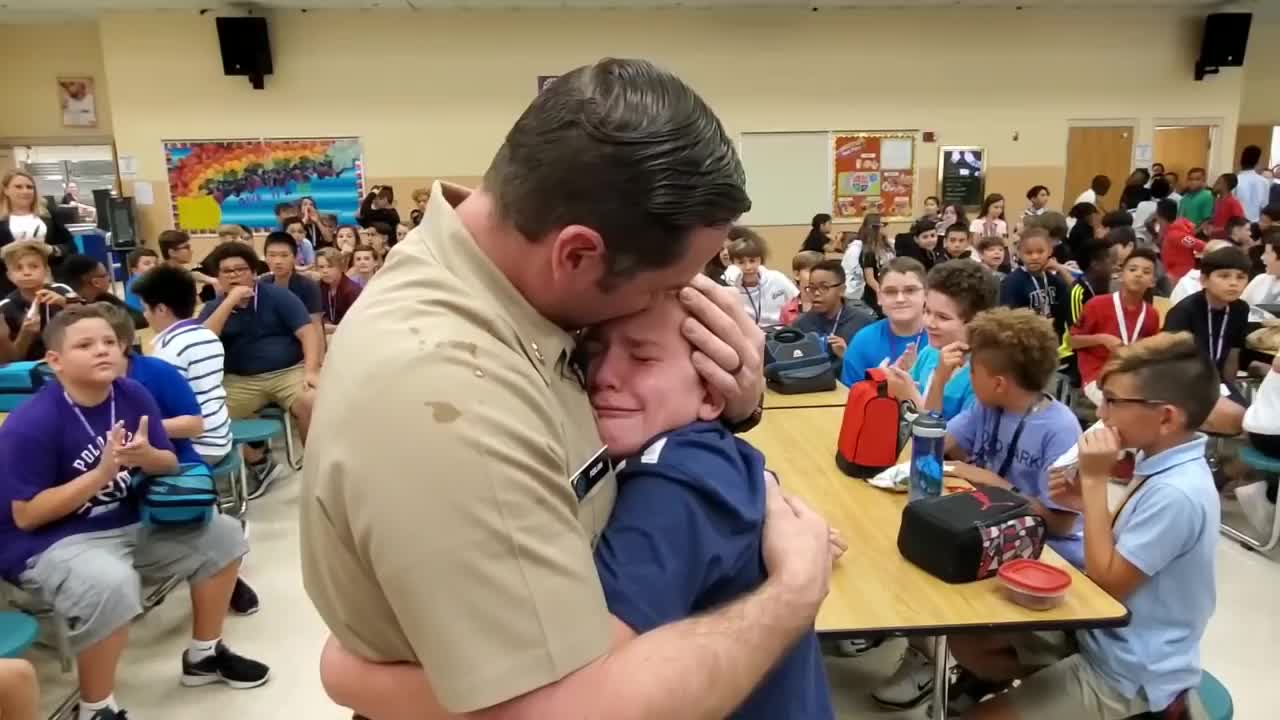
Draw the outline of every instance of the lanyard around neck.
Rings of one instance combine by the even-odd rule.
[[[68,393],[63,389],[63,395],[65,400],[79,419],[90,437],[91,441],[97,442],[98,435],[88,421],[77,404],[72,399]],[[104,436],[108,435],[114,427],[116,423],[116,408],[114,396],[114,387],[109,391],[110,413],[110,422]]]
[[[745,294],[754,314],[753,318],[758,325],[762,314],[763,298],[763,288],[761,283],[757,281],[756,289],[757,291],[757,298],[753,299],[749,288],[744,285],[742,289]]]
[[[1025,413],[1020,418],[1011,437],[1004,459],[996,475],[1006,480],[1017,452],[1017,447],[1028,417],[1037,411],[1046,396],[1042,395],[1036,398]],[[988,437],[978,464],[988,469],[988,462],[994,459],[1000,426],[1003,416],[1003,408],[996,411],[991,432]]]
[[[1122,345],[1128,345],[1138,340],[1145,320],[1147,309],[1146,303],[1144,302],[1133,331],[1132,337],[1130,336],[1126,326],[1125,318],[1119,292],[1116,292],[1112,294],[1114,308],[1122,342]]]
[[[1046,275],[1041,272],[1040,279],[1045,285],[1042,287],[1035,274],[1028,271],[1028,275],[1030,278],[1034,288],[1035,294],[1043,296],[1043,302],[1039,310],[1041,315],[1047,317],[1051,315],[1050,300],[1048,291],[1049,287],[1049,282]]]
[[[1212,355],[1212,362],[1216,365],[1220,360],[1225,339],[1225,331],[1229,322],[1229,308],[1223,310],[1224,318],[1218,332],[1215,346],[1213,326],[1213,309],[1209,306],[1207,314],[1207,321],[1209,333],[1209,348]]]

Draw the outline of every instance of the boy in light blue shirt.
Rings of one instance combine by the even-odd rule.
[[[868,369],[899,363],[899,367],[912,367],[918,350],[925,344],[924,319],[924,285],[926,273],[923,264],[912,258],[900,257],[892,260],[886,265],[880,280],[879,303],[886,317],[859,330],[845,352],[840,379],[843,384],[850,386],[864,379]]]
[[[1219,498],[1204,454],[1206,438],[1196,432],[1218,400],[1218,374],[1199,351],[1190,333],[1156,335],[1116,351],[1099,377],[1104,399],[1098,410],[1104,426],[1089,432],[1080,441],[1078,474],[1056,473],[1050,487],[1056,501],[1082,511],[1085,519],[1086,569],[1091,580],[1128,607],[1132,618],[1126,627],[1085,631],[1073,636],[1020,636],[999,647],[989,639],[959,640],[951,648],[961,666],[986,681],[1007,682],[1022,676],[1021,685],[974,708],[966,718],[1048,720],[1087,718],[1118,720],[1149,712],[1162,713],[1180,703],[1189,703],[1192,717],[1199,717],[1200,643],[1215,606],[1215,560],[1220,514]],[[1114,462],[1122,448],[1137,448],[1136,483],[1112,520],[1107,491]],[[1009,676],[1010,659],[1019,670]]]

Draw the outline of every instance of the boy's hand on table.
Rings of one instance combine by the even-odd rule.
[[[849,548],[848,543],[837,529],[833,528],[829,528],[829,544],[831,556],[831,560],[833,564],[841,558]]]
[[[961,462],[949,462],[947,465],[946,474],[955,476],[967,481],[972,484],[981,484],[999,487],[1006,489],[1012,489],[1012,485],[1008,482],[994,473],[969,463]]]

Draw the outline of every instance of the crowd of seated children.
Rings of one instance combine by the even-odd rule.
[[[37,240],[19,240],[4,246],[0,252],[9,282],[16,288],[0,301],[0,313],[6,325],[3,345],[0,345],[0,361],[8,362],[16,360],[34,361],[44,359],[45,349],[42,334],[51,320],[69,304],[79,303],[80,299],[68,285],[52,282],[49,260],[52,250],[45,242]]]
[[[391,236],[395,227],[402,221],[395,207],[394,188],[388,185],[372,187],[363,200],[356,216],[359,225],[363,228],[367,228],[376,223],[384,225],[384,236]]]
[[[1280,229],[1268,231],[1260,243],[1262,249],[1261,256],[1263,271],[1252,278],[1242,294],[1242,299],[1250,305],[1250,331],[1254,330],[1259,324],[1275,322],[1276,315],[1258,306],[1280,304]]]
[[[1204,289],[1181,300],[1168,311],[1163,328],[1167,333],[1190,332],[1203,355],[1217,371],[1228,394],[1219,398],[1203,427],[1206,431],[1233,436],[1240,434],[1246,403],[1235,378],[1240,367],[1240,356],[1245,347],[1249,314],[1249,304],[1240,299],[1248,280],[1250,261],[1241,249],[1228,246],[1205,254],[1201,260],[1201,281]]]
[[[809,283],[809,275],[812,268],[825,259],[821,252],[809,250],[801,250],[792,258],[792,278],[800,293],[786,304],[781,311],[781,323],[785,325],[791,325],[801,314],[809,312],[812,308],[810,296],[805,290]]]
[[[1076,357],[1084,394],[1098,407],[1102,402],[1102,394],[1097,382],[1104,366],[1115,350],[1156,334],[1160,331],[1159,313],[1147,299],[1148,292],[1154,287],[1157,261],[1154,251],[1148,248],[1140,248],[1131,252],[1122,263],[1120,288],[1114,292],[1095,296],[1084,302],[1068,336]]]
[[[323,317],[323,325],[326,335],[333,333],[362,291],[362,286],[346,275],[345,256],[336,249],[331,247],[322,249],[317,253],[316,268],[320,276],[319,285],[322,299]]]
[[[1197,253],[1192,262],[1196,264],[1179,279],[1170,294],[1170,306],[1175,305],[1190,295],[1198,292],[1202,289],[1200,264],[1202,256],[1223,248],[1230,247],[1230,243],[1225,240],[1220,239],[1208,241],[1201,252]]]
[[[1026,193],[1026,198],[1028,202],[1028,207],[1023,210],[1023,218],[1038,216],[1046,211],[1051,195],[1049,190],[1046,186],[1040,185],[1035,185],[1028,189]]]
[[[286,218],[283,227],[283,231],[292,237],[295,242],[295,265],[298,271],[303,272],[310,270],[315,264],[315,247],[307,237],[307,227],[301,219],[297,217]],[[264,246],[264,255],[266,251]]]
[[[230,422],[225,417],[225,403],[222,409],[222,430],[212,434],[208,431],[203,408],[185,374],[164,358],[135,351],[136,336],[132,321],[123,310],[111,305],[99,304],[98,309],[114,330],[124,357],[125,370],[124,376],[140,384],[150,395],[159,410],[159,417],[150,419],[161,423],[171,442],[179,464],[184,466],[204,465],[212,467],[231,450]],[[259,611],[259,601],[256,594],[243,580],[237,579],[228,608],[237,615],[248,615]],[[165,267],[161,272],[187,273],[182,269]],[[216,459],[209,453],[220,452]]]
[[[65,617],[76,619],[69,625],[69,640],[77,659],[80,698],[79,720],[122,720],[125,716],[113,695],[116,669],[127,640],[129,623],[143,611],[140,577],[186,577],[191,586],[193,620],[192,639],[182,658],[182,683],[188,687],[223,682],[235,688],[259,687],[269,679],[267,666],[237,655],[220,641],[241,558],[248,549],[241,528],[233,518],[219,515],[200,526],[158,528],[141,526],[136,498],[137,476],[176,472],[179,462],[155,401],[141,385],[124,377],[124,358],[116,334],[97,305],[71,307],[53,318],[46,330],[47,358],[56,378],[12,413],[0,431],[0,575],[35,592]]]
[[[942,240],[942,248],[935,261],[940,262],[957,259],[972,259],[972,245],[971,236],[967,225],[958,222],[946,227]]]
[[[306,307],[293,293],[268,281],[258,282],[252,270],[258,258],[252,248],[236,243],[217,246],[212,256],[216,263],[221,294],[201,309],[200,320],[221,339],[225,354],[224,364],[228,411],[233,419],[250,418],[268,404],[276,404],[295,417],[300,434],[305,439],[318,380],[323,348],[321,334]],[[283,477],[286,471],[274,461],[265,445],[248,444],[245,449],[245,457],[252,472],[253,487],[251,497],[262,495],[271,483]]]
[[[1214,209],[1214,195],[1206,186],[1206,171],[1202,168],[1196,167],[1188,171],[1185,191],[1178,203],[1177,218],[1182,219],[1187,219],[1194,228],[1198,228],[1212,218]]]
[[[1021,264],[1006,276],[1001,284],[1000,304],[1012,308],[1026,308],[1051,321],[1060,338],[1069,326],[1068,285],[1059,271],[1061,267],[1052,255],[1048,233],[1038,226],[1025,230],[1019,241],[1018,248]]]
[[[154,250],[144,247],[138,247],[128,253],[126,257],[126,262],[128,277],[125,283],[124,298],[126,305],[135,310],[141,310],[141,305],[136,297],[132,292],[132,286],[137,277],[159,264],[159,256]]]
[[[85,303],[103,302],[119,308],[128,313],[137,328],[145,328],[147,324],[144,314],[140,311],[129,307],[119,298],[110,292],[110,277],[106,268],[98,259],[89,256],[77,254],[65,258],[60,270],[64,282]]]
[[[299,271],[296,250],[296,238],[290,234],[276,231],[269,234],[264,242],[264,253],[269,270],[268,274],[259,276],[259,281],[271,283],[276,287],[286,289],[301,301],[309,314],[319,327],[323,314],[322,294],[319,283]]]
[[[989,194],[983,201],[978,217],[971,222],[968,229],[972,236],[979,239],[990,237],[1006,238],[1009,234],[1008,225],[1005,219],[1005,200],[1002,194]]]
[[[811,228],[801,246],[801,251],[810,251],[825,254],[827,247],[831,242],[832,218],[828,213],[819,213],[814,215],[811,221]]]
[[[351,254],[351,267],[346,274],[350,279],[362,288],[366,286],[376,273],[380,266],[376,250],[368,246],[362,245],[357,245]]]
[[[906,369],[913,366],[917,352],[926,341],[924,326],[924,287],[926,274],[923,265],[910,258],[894,258],[885,268],[881,282],[881,294],[884,317],[859,330],[846,350],[839,380],[847,386],[862,380],[868,369],[887,366],[896,362]]]
[[[1200,642],[1215,605],[1215,556],[1220,518],[1219,500],[1205,457],[1205,438],[1196,434],[1217,398],[1215,374],[1189,336],[1164,334],[1118,349],[1098,378],[1105,398],[1099,409],[1104,426],[1089,432],[1080,441],[1077,474],[1056,473],[1049,487],[1054,503],[1084,514],[1084,567],[1091,580],[1128,607],[1132,619],[1125,627],[1067,633],[1041,633],[999,636],[974,634],[955,638],[950,649],[963,670],[1000,689],[1021,678],[1021,684],[982,703],[964,715],[970,720],[1073,720],[1083,717],[1118,720],[1164,711],[1184,692],[1200,687]],[[1135,474],[1142,479],[1114,515],[1108,506],[1108,487],[1117,454],[1122,447],[1139,450]],[[1204,717],[1202,707],[1189,716]]]
[[[832,259],[820,262],[809,271],[807,281],[801,292],[810,299],[811,309],[795,319],[791,326],[807,333],[814,333],[824,339],[829,354],[835,364],[842,363],[848,346],[857,332],[874,321],[874,317],[858,308],[848,306],[843,295],[846,277],[840,261]]]
[[[997,306],[999,285],[994,273],[976,264],[964,261],[950,261],[936,266],[926,276],[924,324],[929,344],[919,351],[912,366],[906,367],[896,363],[888,367],[890,393],[897,399],[912,402],[918,410],[940,413],[945,420],[950,420],[970,405],[974,398],[968,362],[967,326],[978,313]]]
[[[1042,392],[1058,365],[1058,338],[1047,320],[1026,309],[996,308],[978,313],[967,327],[967,353],[955,344],[945,351],[947,367],[959,365],[967,354],[974,400],[948,421],[944,453],[954,461],[954,474],[971,482],[1015,489],[1029,501],[1032,511],[1045,520],[1049,544],[1065,559],[1080,568],[1084,561],[1078,514],[1050,499],[1048,467],[1077,443],[1081,426],[1070,409]],[[879,703],[898,709],[912,707],[923,701],[932,690],[934,671],[926,640],[910,642],[894,674],[872,694]],[[965,707],[964,691],[972,691],[972,680],[965,679],[952,694],[952,709]]]
[[[742,226],[733,226],[729,232],[729,254],[731,261],[738,271],[735,285],[744,307],[751,319],[761,327],[773,327],[779,325],[783,308],[793,299],[799,295],[799,290],[784,273],[765,267],[763,263],[767,255],[767,245],[761,236],[749,228]]]
[[[1007,274],[1001,269],[1009,265],[1008,251],[1005,239],[997,237],[983,237],[976,246],[977,258],[986,269],[991,272],[998,282],[1003,280]]]
[[[922,264],[928,272],[939,261],[938,234],[936,223],[933,218],[924,217],[914,223],[909,234],[899,235],[895,240],[895,254],[899,257],[908,257],[916,260]]]

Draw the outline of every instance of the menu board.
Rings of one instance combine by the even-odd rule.
[[[912,200],[915,181],[914,158],[914,135],[909,133],[832,133],[833,197],[832,215],[836,218],[860,219],[871,213],[880,213],[884,221],[899,221],[912,219]]]
[[[958,204],[967,208],[979,208],[983,202],[985,191],[985,153],[983,148],[974,146],[952,146],[940,148],[939,165],[939,196],[943,205]]]

